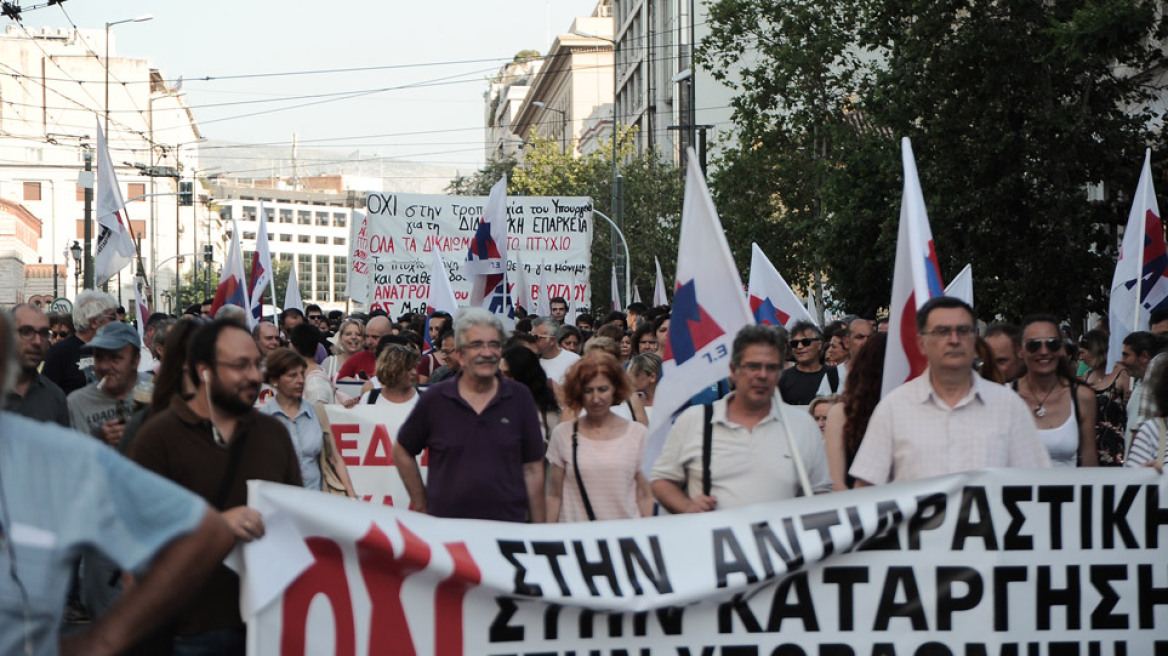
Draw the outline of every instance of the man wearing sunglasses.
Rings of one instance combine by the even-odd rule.
[[[57,385],[37,371],[44,358],[50,341],[49,319],[39,307],[25,303],[14,307],[10,313],[15,330],[20,368],[13,386],[6,394],[4,400],[4,409],[42,422],[54,422],[65,427],[70,426],[65,394]]]
[[[840,386],[840,377],[836,367],[823,364],[821,357],[823,349],[823,335],[818,327],[807,321],[798,321],[790,329],[792,337],[788,343],[796,364],[782,373],[778,386],[783,401],[790,405],[799,406],[808,406],[815,397],[836,393]]]
[[[923,374],[889,392],[876,407],[849,473],[856,479],[857,486],[874,485],[903,480],[911,480],[988,467],[1050,468],[1050,458],[1039,438],[1030,410],[1019,396],[1006,387],[986,381],[971,369],[975,354],[976,335],[973,310],[960,299],[942,296],[928,300],[917,313],[917,343],[929,366]]]

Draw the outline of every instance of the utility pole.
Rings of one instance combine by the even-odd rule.
[[[84,289],[93,289],[93,265],[92,250],[93,228],[92,224],[93,206],[93,154],[88,144],[83,143],[84,155],[84,175],[88,183],[85,187],[84,204],[84,226],[83,230],[84,250]]]

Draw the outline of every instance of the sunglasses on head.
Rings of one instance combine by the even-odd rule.
[[[1026,340],[1024,346],[1029,353],[1038,353],[1044,345],[1049,353],[1056,353],[1062,350],[1063,346],[1062,340],[1058,338],[1048,338],[1046,339],[1032,339]]]
[[[793,339],[788,342],[792,348],[807,347],[816,342],[820,341],[819,338],[804,338],[800,339]]]

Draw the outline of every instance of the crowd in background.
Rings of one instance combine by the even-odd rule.
[[[218,562],[231,540],[250,541],[264,536],[263,517],[246,506],[246,480],[269,480],[350,497],[358,497],[330,429],[324,405],[368,406],[394,437],[393,458],[414,510],[441,516],[517,521],[571,522],[705,511],[986,467],[1163,466],[1168,406],[1168,312],[1152,313],[1150,331],[1127,335],[1116,368],[1107,368],[1108,335],[1098,327],[1078,336],[1052,315],[1032,315],[1018,325],[995,324],[980,332],[972,310],[956,299],[933,299],[917,314],[916,339],[929,365],[926,373],[882,398],[887,322],[850,316],[826,325],[750,326],[736,334],[725,379],[694,396],[674,420],[658,454],[649,452],[649,430],[670,344],[670,308],[632,304],[623,312],[569,317],[566,299],[550,298],[550,316],[518,315],[513,332],[485,310],[406,315],[326,313],[315,304],[251,322],[242,308],[199,303],[180,316],[153,313],[138,330],[108,293],[80,293],[72,315],[48,314],[29,304],[10,309],[4,325],[4,421],[13,422],[0,442],[0,487],[10,495],[15,476],[53,476],[54,466],[40,461],[15,474],[14,433],[38,433],[13,415],[57,425],[48,443],[85,442],[84,456],[99,463],[103,488],[89,492],[118,529],[76,536],[77,550],[57,550],[61,568],[32,601],[0,582],[0,613],[23,619],[0,631],[0,649],[41,629],[30,628],[29,606],[51,623],[94,624],[75,644],[105,628],[141,653],[242,654],[244,640],[236,575]],[[183,552],[189,584],[173,621],[147,623],[138,607],[151,560],[186,541],[201,548],[202,560]],[[29,524],[69,516],[69,503],[27,499],[16,511]],[[166,516],[132,496],[147,488]],[[160,627],[148,634],[124,626],[131,620]],[[19,572],[31,555],[5,553]],[[19,438],[22,449],[39,449],[36,434]],[[428,451],[425,479],[416,459]],[[1,522],[16,522],[7,502]]]

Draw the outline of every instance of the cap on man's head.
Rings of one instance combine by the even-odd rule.
[[[101,327],[97,332],[94,338],[87,344],[83,346],[82,351],[88,353],[95,349],[110,350],[119,350],[126,346],[131,345],[138,349],[142,346],[137,330],[129,324],[118,322],[113,322]]]

